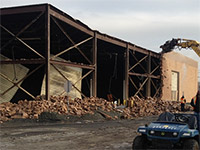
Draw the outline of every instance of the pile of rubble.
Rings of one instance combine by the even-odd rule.
[[[55,112],[59,114],[66,115],[72,115],[81,116],[85,114],[94,114],[94,112],[98,112],[107,119],[118,119],[118,116],[110,116],[108,112],[119,112],[121,117],[120,118],[130,119],[134,117],[148,116],[161,114],[161,113],[166,111],[175,112],[179,112],[180,108],[179,103],[170,101],[164,101],[156,99],[149,98],[145,99],[142,99],[138,97],[131,97],[127,102],[127,107],[123,107],[117,106],[111,102],[109,102],[105,99],[92,97],[91,98],[79,99],[77,98],[73,100],[66,97],[59,97],[53,96],[48,100],[44,100],[38,99],[31,101],[24,100],[20,100],[17,104],[8,102],[0,104],[0,122],[11,120],[17,118],[21,118],[38,119],[39,115],[43,112]]]
[[[127,119],[134,117],[138,117],[154,115],[158,115],[162,113],[167,111],[173,113],[177,113],[181,111],[180,102],[172,101],[166,101],[158,99],[154,99],[150,97],[145,99],[142,99],[137,96],[129,98],[129,101],[133,101],[133,107],[127,107],[123,110],[124,116],[124,118],[129,118]],[[188,105],[186,105],[185,108],[185,110],[190,111],[192,110],[192,107]]]

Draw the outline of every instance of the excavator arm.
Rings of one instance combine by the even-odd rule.
[[[177,47],[180,48],[191,48],[200,58],[200,43],[194,40],[183,39],[177,38],[179,39],[172,39],[171,41],[167,41],[165,44],[160,46],[161,49],[162,47],[162,52],[160,53],[166,53],[171,51],[175,48]]]

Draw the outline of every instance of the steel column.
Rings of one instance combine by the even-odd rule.
[[[50,85],[49,80],[50,76],[49,78],[50,72],[50,17],[49,10],[50,8],[49,7],[51,6],[47,5],[46,7],[45,22],[45,49],[46,61],[45,65],[46,79],[46,100],[49,100],[50,96]]]
[[[146,96],[150,97],[151,95],[151,76],[148,76],[148,80],[146,86]],[[148,57],[147,69],[147,73],[148,75],[151,74],[151,58],[150,51]]]
[[[129,97],[129,44],[127,44],[126,52],[125,63],[125,99],[127,100]]]
[[[93,60],[94,70],[92,76],[92,95],[95,97],[97,97],[97,34],[98,33],[94,32],[93,45]]]

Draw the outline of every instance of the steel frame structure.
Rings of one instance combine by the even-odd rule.
[[[49,4],[41,4],[39,5],[35,5],[18,7],[8,8],[1,8],[1,17],[4,16],[24,14],[35,13],[37,11],[38,15],[16,33],[13,33],[11,29],[5,26],[3,21],[0,25],[2,31],[3,30],[12,37],[0,47],[0,53],[9,45],[16,40],[31,51],[37,55],[37,58],[23,59],[18,59],[0,60],[0,65],[9,64],[38,64],[39,66],[28,74],[22,79],[16,82],[15,82],[10,79],[5,75],[1,73],[0,75],[5,79],[14,84],[0,95],[6,94],[9,90],[16,86],[33,98],[36,96],[32,94],[25,89],[18,85],[21,82],[43,66],[45,67],[46,81],[46,99],[50,99],[50,87],[49,80],[50,70],[50,66],[53,66],[62,77],[68,80],[55,65],[62,65],[76,67],[88,70],[86,74],[72,85],[84,98],[86,95],[76,87],[76,83],[91,75],[92,80],[91,91],[90,96],[97,96],[97,60],[99,56],[97,56],[98,44],[98,39],[118,46],[125,50],[125,68],[124,73],[125,87],[125,99],[127,99],[131,96],[138,95],[142,97],[149,96],[155,97],[158,95],[162,85],[157,85],[153,79],[160,80],[162,75],[158,74],[161,67],[159,63],[161,59],[159,54],[154,52],[135,45],[131,43],[118,39],[91,29],[79,21],[73,19],[73,18]],[[28,39],[30,40],[36,37],[20,37],[31,25],[38,21],[42,17],[44,17],[44,43],[45,45],[44,54],[42,54],[36,49],[29,45],[25,40]],[[61,50],[51,57],[51,33],[52,23],[54,23],[66,39],[70,42],[71,46]],[[68,52],[74,50],[74,49],[78,51],[84,59],[86,61],[79,63],[78,62],[60,61],[56,60],[55,58]],[[75,41],[61,24],[61,22],[70,26],[87,35],[81,40],[79,42]],[[88,42],[92,42],[92,54],[91,59],[86,55],[80,47],[81,46]],[[140,85],[136,83],[132,78],[144,77],[145,79]],[[134,70],[138,65],[142,71],[143,69],[142,73]],[[142,93],[141,90],[146,84],[146,93]],[[143,57],[138,59],[135,54],[136,52]],[[132,85],[136,90],[130,91],[130,85]],[[155,89],[152,95],[151,88]],[[141,63],[146,61],[145,65]],[[2,39],[5,37],[1,37],[1,41]],[[39,39],[43,37],[39,37]]]

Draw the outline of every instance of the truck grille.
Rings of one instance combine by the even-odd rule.
[[[149,135],[154,136],[165,137],[176,137],[179,135],[175,136],[173,134],[173,132],[169,132],[159,131],[155,131],[154,135],[153,133],[152,135],[149,130]]]

